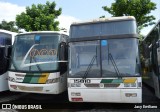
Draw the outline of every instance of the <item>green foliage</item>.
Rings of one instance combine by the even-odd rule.
[[[26,7],[26,12],[22,12],[21,14],[16,16],[16,24],[19,28],[24,29],[27,31],[48,31],[46,30],[56,31],[60,29],[58,27],[59,23],[59,22],[55,20],[61,13],[62,9],[60,7],[57,11],[56,8],[55,10],[56,4],[55,2],[50,3],[48,0],[45,5],[41,4],[36,5],[34,4],[30,7]]]
[[[0,29],[2,29],[14,32],[18,32],[18,30],[15,26],[15,22],[13,21],[8,22],[4,20],[0,23]]]
[[[156,24],[152,21],[156,19],[155,18],[153,15],[148,15],[152,12],[151,11],[156,9],[156,4],[152,2],[150,1],[152,0],[115,0],[115,3],[112,3],[111,7],[105,6],[102,7],[103,9],[109,13],[114,16],[134,16],[136,19],[139,31],[139,34],[141,29],[148,26],[149,25]]]

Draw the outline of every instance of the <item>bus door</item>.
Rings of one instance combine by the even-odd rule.
[[[160,68],[160,45],[159,47],[160,43],[160,40],[157,44],[153,44],[152,51],[152,65],[153,69],[152,67],[153,71],[153,77],[154,85],[155,93],[158,98],[160,98],[160,72],[159,74]]]
[[[9,62],[8,64],[8,60],[4,57],[5,51],[5,47],[0,47],[0,91],[8,90],[8,85],[7,78],[8,76],[6,72],[8,68]]]
[[[8,65],[7,61],[4,56],[5,52],[5,47],[0,47],[0,74],[2,74],[6,72]]]

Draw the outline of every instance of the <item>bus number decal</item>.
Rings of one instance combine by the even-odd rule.
[[[74,79],[74,83],[91,83],[91,80],[89,79]]]

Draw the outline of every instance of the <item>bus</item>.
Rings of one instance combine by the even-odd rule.
[[[35,93],[50,94],[59,94],[67,90],[67,75],[68,53],[67,46],[68,36],[66,33],[58,31],[33,31],[35,32],[30,32],[18,34],[15,39],[14,46],[13,44],[12,52],[11,57],[12,55],[9,71],[9,81],[8,79],[9,87],[10,91],[23,92]]]
[[[5,58],[5,50],[6,46],[9,46],[13,44],[14,40],[14,38],[17,33],[8,31],[6,30],[0,29],[0,92],[4,91],[9,90],[8,85],[8,79],[7,81],[8,76],[7,72],[9,65],[9,60]]]
[[[141,51],[142,73],[143,82],[153,88],[155,92],[155,94],[160,100],[160,19],[157,23],[151,30],[148,34],[143,40],[141,46],[142,51],[141,49]]]
[[[70,28],[69,43],[69,72],[67,80],[68,82],[68,94],[70,102],[96,102],[127,103],[142,103],[142,80],[140,70],[140,63],[138,45],[138,38],[136,22],[135,18],[132,16],[124,16],[122,17],[116,17],[97,19],[91,21],[75,23],[71,24]]]

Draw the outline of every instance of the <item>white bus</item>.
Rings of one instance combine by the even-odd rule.
[[[140,66],[138,44],[138,39],[136,21],[134,17],[130,16],[125,17],[118,17],[99,19],[87,22],[73,23],[70,28],[69,45],[69,75],[67,80],[68,82],[68,89],[69,101],[74,102],[98,102],[131,103],[142,103],[142,81],[140,71]]]
[[[160,99],[160,19],[155,26],[153,28],[148,34],[142,42],[141,46],[142,50],[141,54],[142,58],[142,72],[143,82],[145,83],[154,89],[154,90],[156,97]]]
[[[34,31],[36,32],[31,32],[19,34],[16,36],[14,46],[13,44],[12,53],[11,64],[9,70],[9,87],[10,91],[26,92],[37,93],[54,94],[58,94],[66,90],[67,90],[67,50],[67,44],[68,36],[66,33],[53,31]]]
[[[8,71],[9,64],[9,60],[5,58],[5,47],[9,45],[9,46],[13,44],[14,40],[14,38],[17,33],[8,31],[6,30],[0,29],[0,92],[4,91],[9,90],[8,85],[8,79],[7,81],[8,76],[7,69]]]

